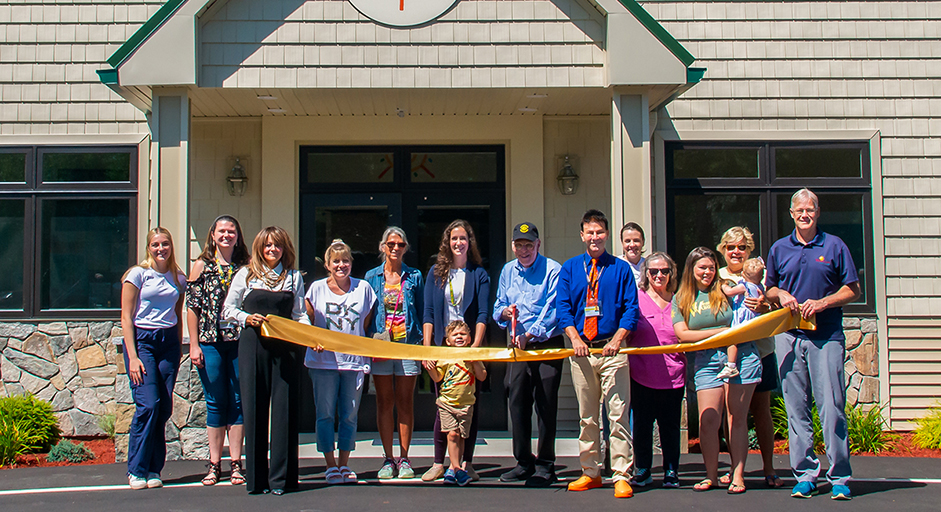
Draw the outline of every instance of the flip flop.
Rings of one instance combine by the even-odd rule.
[[[737,485],[733,483],[729,485],[727,492],[729,494],[742,494],[746,492],[746,487],[743,485]]]
[[[327,470],[325,474],[326,482],[331,485],[335,485],[344,483],[344,478],[341,473],[340,469],[337,467],[332,467]]]
[[[709,479],[705,479],[700,482],[694,485],[692,490],[699,492],[707,491],[712,489],[715,487],[715,483]]]
[[[719,477],[719,484],[724,485],[728,485],[732,484],[731,473],[727,473]]]
[[[770,488],[779,488],[784,486],[784,482],[779,476],[775,475],[766,475],[765,478],[766,485]]]

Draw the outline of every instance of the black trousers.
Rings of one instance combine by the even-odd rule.
[[[508,395],[509,414],[512,424],[513,454],[520,466],[527,468],[540,467],[552,470],[556,456],[555,447],[557,425],[558,395],[562,375],[563,359],[550,361],[516,362],[507,364],[505,383]],[[534,406],[536,411],[538,432],[537,455],[533,455],[531,447],[532,421],[532,414]],[[556,336],[542,343],[533,345],[532,348],[564,348],[563,336]]]
[[[633,444],[635,468],[642,469],[650,469],[652,465],[653,449],[653,424],[656,419],[659,429],[664,471],[670,470],[678,471],[680,452],[680,437],[682,402],[684,395],[684,388],[672,389],[656,389],[647,387],[631,379],[631,410],[633,414]]]

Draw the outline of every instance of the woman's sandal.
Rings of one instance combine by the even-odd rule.
[[[221,469],[219,463],[214,463],[210,461],[207,465],[208,471],[207,475],[201,480],[202,485],[207,486],[212,486],[218,483],[220,479]]]
[[[230,466],[231,470],[230,477],[230,485],[240,485],[244,484],[246,480],[242,472],[242,467],[240,459],[239,461],[231,461]]]
[[[693,490],[699,492],[711,490],[715,487],[715,483],[711,480],[707,478],[698,483],[693,486]]]
[[[730,494],[742,494],[746,492],[746,488],[745,485],[738,485],[733,483],[729,485],[727,493]]]
[[[344,479],[341,473],[339,468],[334,466],[335,467],[328,468],[325,474],[325,478],[327,483],[331,485],[341,484],[344,483]]]
[[[719,484],[726,486],[730,485],[732,483],[731,474],[732,473],[727,473],[719,477]]]
[[[358,482],[358,475],[347,466],[342,466],[339,468],[344,484],[354,484]]]
[[[770,488],[779,488],[784,486],[784,482],[779,476],[775,475],[767,475],[763,478],[765,478],[766,485]]]

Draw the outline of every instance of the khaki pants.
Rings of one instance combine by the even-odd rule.
[[[633,462],[632,437],[629,427],[630,381],[628,357],[625,353],[612,357],[606,357],[599,355],[590,355],[586,357],[571,357],[571,373],[579,408],[580,423],[579,444],[581,467],[585,475],[594,478],[599,476],[602,464],[601,451],[601,441],[600,404],[603,397],[606,404],[610,429],[610,440],[611,466],[614,473],[614,480],[629,480],[631,467]]]

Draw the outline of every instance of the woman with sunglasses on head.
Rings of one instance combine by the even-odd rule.
[[[146,239],[146,257],[141,263],[130,268],[122,278],[121,323],[124,336],[124,360],[136,409],[129,428],[128,455],[128,479],[131,489],[157,488],[163,486],[160,474],[166,458],[165,424],[172,414],[173,392],[181,354],[182,326],[181,317],[187,278],[176,262],[171,234],[166,228],[156,227],[148,232]]]
[[[239,339],[239,374],[244,423],[246,462],[246,489],[250,494],[269,493],[281,495],[298,487],[298,444],[302,348],[286,341],[261,336],[260,327],[267,320],[266,315],[274,315],[309,324],[304,301],[304,285],[301,273],[295,269],[296,254],[290,235],[282,228],[274,226],[262,229],[253,241],[250,263],[237,272],[229,289],[223,308],[224,319],[237,321],[242,328]]]
[[[207,474],[202,480],[203,485],[209,486],[217,484],[221,477],[221,459],[226,437],[228,434],[231,475],[230,482],[233,486],[245,483],[241,461],[243,438],[243,420],[238,369],[238,346],[239,328],[236,322],[222,320],[222,309],[225,298],[237,270],[248,263],[250,258],[238,221],[229,215],[221,215],[213,222],[202,252],[193,264],[186,297],[188,326],[190,339],[189,348],[191,362],[197,369],[204,391],[207,409],[207,434],[210,457]]]
[[[358,413],[366,374],[370,372],[371,358],[323,350],[321,346],[317,351],[308,347],[304,361],[311,377],[316,411],[317,448],[324,456],[327,468],[325,477],[328,484],[352,484],[358,481],[357,474],[348,467],[349,458],[355,447]],[[305,296],[307,312],[315,326],[332,331],[363,337],[370,324],[377,295],[365,281],[351,277],[352,256],[350,247],[338,238],[326,249],[323,262],[329,277],[313,282]]]
[[[662,466],[664,471],[662,486],[666,488],[679,488],[678,470],[679,466],[682,404],[685,390],[686,358],[684,353],[629,355],[631,386],[631,408],[633,415],[633,439],[635,470],[632,484],[642,487],[652,483],[653,423],[657,421],[663,458]],[[672,320],[672,300],[677,287],[675,262],[664,252],[655,252],[646,258],[640,266],[641,273],[638,297],[640,312],[637,326],[631,337],[630,347],[673,345],[677,342]]]
[[[458,219],[452,222],[443,232],[436,261],[427,274],[424,289],[423,342],[424,346],[441,345],[445,336],[445,328],[451,321],[462,320],[473,330],[473,347],[479,347],[484,341],[489,314],[490,279],[482,264],[473,229],[467,221]],[[434,429],[434,464],[422,477],[422,481],[433,481],[445,476],[444,459],[447,448],[447,433],[441,432],[440,419],[436,414]],[[464,444],[464,468],[475,482],[479,478],[473,468],[472,463],[478,428],[479,407],[474,407],[469,435]],[[436,361],[423,361],[423,366],[430,371],[435,367]],[[478,404],[480,390],[478,386],[475,395]]]
[[[771,394],[778,386],[778,370],[774,338],[764,338],[755,341],[762,367],[762,378],[755,390],[750,403],[750,411],[754,419],[756,435],[762,457],[764,478],[767,486],[771,488],[783,487],[784,483],[775,473],[773,462],[774,448],[774,428],[770,409]],[[743,278],[742,274],[745,264],[756,247],[752,233],[745,227],[735,226],[730,228],[723,234],[717,247],[718,252],[726,263],[725,267],[720,268],[718,274],[720,278],[734,285]],[[770,308],[763,296],[757,299],[745,298],[745,306],[758,314],[767,312]],[[725,475],[719,480],[723,485],[730,483],[730,475]]]
[[[364,280],[371,286],[379,301],[372,323],[372,329],[379,338],[389,341],[418,345],[422,344],[423,277],[418,269],[411,268],[403,262],[403,257],[409,247],[405,233],[401,228],[393,226],[385,229],[379,247],[383,263],[366,273]],[[378,473],[378,479],[390,479],[396,475],[401,479],[414,478],[414,472],[407,457],[413,430],[414,390],[417,378],[421,371],[420,361],[410,360],[380,360],[373,358],[371,374],[376,390],[377,412],[377,424],[385,455],[385,459]],[[393,435],[394,425],[393,408],[397,409],[400,456],[399,460],[393,459]]]
[[[700,442],[707,477],[693,487],[697,491],[706,491],[718,485],[718,461],[719,447],[718,432],[721,426],[723,409],[727,411],[730,434],[728,442],[732,468],[728,494],[745,493],[744,466],[748,451],[748,428],[747,423],[748,405],[756,385],[761,379],[761,365],[754,342],[739,343],[740,375],[724,380],[717,377],[727,362],[726,350],[713,348],[693,352],[694,379],[699,410]],[[680,343],[695,343],[727,330],[732,320],[732,310],[726,297],[722,292],[717,272],[718,260],[716,253],[705,247],[696,247],[687,257],[679,288],[673,299],[673,319],[675,335]]]

